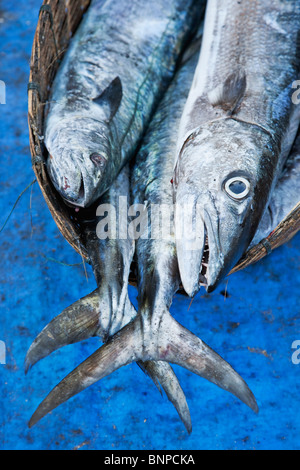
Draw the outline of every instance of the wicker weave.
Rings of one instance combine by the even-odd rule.
[[[56,71],[68,46],[69,39],[75,31],[84,13],[89,6],[90,0],[45,0],[40,10],[39,18],[33,44],[30,67],[30,76],[28,88],[28,113],[30,146],[33,170],[50,211],[61,233],[76,251],[86,258],[89,258],[78,226],[73,220],[70,212],[52,185],[47,174],[45,164],[47,157],[47,152],[42,142],[45,107]],[[232,273],[244,268],[251,264],[256,262],[275,249],[292,238],[300,228],[300,201],[290,213],[267,238],[249,250],[230,273]],[[135,279],[130,279],[131,284],[135,284]]]

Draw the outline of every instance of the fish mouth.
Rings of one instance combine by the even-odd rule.
[[[188,247],[184,239],[178,240],[176,242],[177,254],[179,270],[182,283],[184,289],[189,296],[192,297],[203,287],[210,293],[215,287],[216,279],[212,279],[211,273],[212,269],[211,254],[213,250],[209,241],[209,237],[206,224],[204,222],[201,238],[195,241],[195,245],[199,243],[198,247],[192,248]]]
[[[224,256],[220,241],[219,218],[218,213],[211,198],[205,198],[205,204],[202,197],[192,196],[192,211],[191,224],[186,223],[184,233],[181,226],[178,230],[178,223],[182,213],[181,210],[176,209],[175,230],[178,265],[182,284],[184,289],[189,296],[193,297],[203,286],[208,293],[213,291],[228,272],[227,270],[230,263],[230,254],[228,257]],[[193,232],[194,236],[189,236]]]
[[[80,178],[80,183],[74,188],[66,188],[66,186],[59,185],[57,188],[65,202],[70,205],[73,206],[85,207],[85,190],[84,179],[81,173]],[[67,177],[63,177],[63,181],[65,181]],[[78,186],[79,190],[77,191]]]
[[[206,235],[205,241],[202,258],[200,267],[199,280],[199,284],[200,288],[202,286],[206,288],[207,290],[208,286],[207,274],[209,259],[209,251],[208,236]]]
[[[52,166],[51,162],[47,167],[49,176],[55,188],[67,205],[85,208],[94,202],[94,188],[93,184],[89,184],[90,177],[82,172],[81,169],[74,166],[69,173],[61,173]]]
[[[81,173],[80,180],[80,184],[78,192],[74,194],[74,193],[71,192],[67,193],[64,191],[60,192],[65,201],[72,206],[76,206],[83,207],[85,206],[84,201],[85,203],[85,190],[84,179]]]
[[[178,264],[182,285],[187,294],[192,297],[196,294],[202,285],[207,288],[208,282],[207,277],[209,257],[209,245],[207,225],[205,224],[203,211],[199,212],[197,209],[197,197],[192,194],[186,193],[181,196],[177,194],[175,209],[175,227],[176,247]]]
[[[85,208],[93,204],[98,197],[100,197],[105,179],[105,174],[107,174],[107,158],[102,154],[94,152],[87,156],[83,150],[70,152],[65,150],[60,153],[57,150],[54,156],[49,153],[49,157],[47,161],[47,169],[49,177],[55,188],[64,200],[66,202],[74,206]]]

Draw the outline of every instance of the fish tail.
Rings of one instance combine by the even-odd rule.
[[[56,317],[44,328],[31,345],[27,353],[25,361],[25,374],[36,363],[58,349],[66,345],[75,343],[89,338],[94,336],[107,337],[107,332],[102,331],[100,327],[99,316],[99,294],[97,288],[95,291],[66,308],[61,314]],[[191,419],[189,410],[184,393],[174,372],[170,365],[164,362],[138,361],[138,364],[145,374],[151,378],[161,392],[160,386],[163,388],[168,398],[176,409],[184,425],[189,433],[191,432]],[[132,311],[126,308],[126,313],[123,318],[123,325],[128,323],[132,318]]]
[[[163,361],[138,361],[137,363],[144,372],[150,377],[160,391],[160,384],[165,392],[168,399],[173,405],[177,411],[178,414],[186,429],[189,434],[192,432],[192,425],[190,413],[185,395],[177,378],[171,366],[167,363]]]
[[[38,407],[29,422],[29,428],[55,408],[86,388],[121,367],[134,361],[146,361],[150,360],[170,362],[181,366],[210,381],[225,390],[229,391],[256,412],[258,411],[257,403],[253,394],[246,383],[228,363],[201,340],[173,319],[168,312],[164,312],[160,319],[156,333],[152,335],[148,319],[139,315],[115,335],[104,345],[96,351],[64,378],[49,394]]]
[[[43,329],[32,343],[26,355],[24,368],[26,373],[35,364],[40,360],[46,357],[61,347],[81,341],[97,335],[99,328],[99,315],[97,309],[99,301],[97,289],[96,290],[74,303],[65,309],[48,324]]]

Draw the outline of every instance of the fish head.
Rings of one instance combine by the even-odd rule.
[[[274,150],[270,142],[270,137],[259,128],[249,129],[244,124],[233,122],[215,123],[200,131],[186,142],[175,167],[174,183],[176,248],[180,273],[183,287],[191,297],[196,294],[202,284],[208,292],[213,291],[220,282],[236,264],[246,250],[255,232],[268,200],[273,178],[272,158],[274,162]]]
[[[108,188],[121,167],[121,151],[119,146],[114,146],[111,123],[121,104],[123,93],[120,77],[116,77],[94,97],[90,99],[76,95],[76,99],[73,99],[73,93],[67,98],[62,109],[66,117],[58,119],[56,115],[55,110],[49,113],[46,123],[45,142],[49,155],[47,166],[50,177],[57,190],[67,202],[80,207],[88,207],[100,197]]]
[[[47,169],[50,177],[56,189],[66,202],[79,207],[88,207],[108,188],[105,186],[106,176],[109,171],[109,164],[107,164],[112,161],[111,154],[110,134],[107,123],[88,118],[83,119],[75,119],[69,122],[61,123],[48,139],[47,144],[49,155],[47,162]]]

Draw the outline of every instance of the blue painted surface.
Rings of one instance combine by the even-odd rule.
[[[174,409],[165,396],[161,397],[152,382],[133,364],[126,366],[65,403],[43,419],[31,431],[26,427],[29,418],[45,395],[72,369],[99,346],[97,339],[66,347],[40,362],[25,377],[23,367],[26,351],[39,331],[64,308],[93,289],[96,285],[89,266],[86,278],[82,263],[74,267],[63,266],[48,260],[52,258],[71,264],[81,263],[81,259],[64,240],[53,221],[38,186],[34,185],[20,200],[9,222],[1,234],[0,292],[1,306],[0,339],[6,345],[6,365],[0,364],[0,449],[151,449],[298,449],[299,445],[300,366],[292,363],[292,342],[300,339],[299,301],[300,273],[299,234],[291,241],[254,266],[229,277],[214,293],[207,295],[200,293],[191,304],[189,299],[177,295],[172,306],[172,315],[200,337],[234,366],[247,382],[256,396],[260,409],[258,416],[226,392],[179,367],[174,367],[186,394],[192,416],[193,432],[188,436]],[[0,5],[0,79],[6,83],[6,105],[0,105],[0,139],[1,161],[0,184],[0,226],[4,221],[17,197],[34,177],[31,167],[27,125],[27,87],[31,47],[40,4],[35,0],[21,0]],[[132,287],[129,294],[135,303],[136,292]],[[226,298],[220,293],[226,288],[230,296]]]

